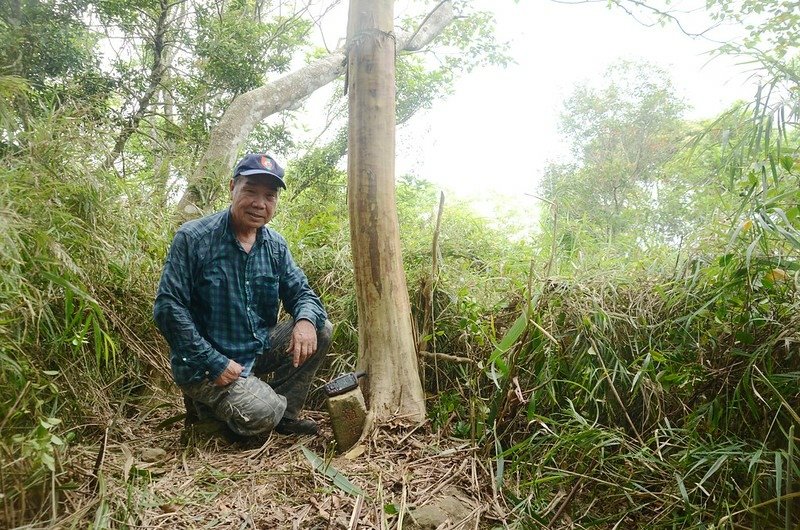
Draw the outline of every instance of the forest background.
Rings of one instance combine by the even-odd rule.
[[[566,95],[560,124],[571,153],[567,161],[547,164],[535,198],[542,204],[538,231],[519,228],[530,220],[489,222],[465,202],[447,203],[434,241],[439,192],[432,183],[409,174],[398,176],[397,195],[406,272],[421,353],[420,357],[431,428],[443,439],[469,440],[492,471],[490,487],[508,509],[506,524],[523,528],[546,526],[566,498],[571,523],[579,527],[794,528],[800,522],[796,425],[800,400],[798,353],[799,146],[796,120],[800,111],[799,14],[790,0],[715,0],[697,6],[715,23],[741,28],[742,39],[720,43],[716,53],[736,57],[761,81],[751,100],[737,102],[713,119],[692,122],[666,71],[649,63],[617,62],[602,79],[577,85]],[[0,482],[3,526],[40,525],[130,527],[141,521],[136,489],[146,489],[147,472],[130,479],[128,497],[105,495],[86,456],[164,412],[178,409],[178,395],[170,386],[165,345],[151,322],[152,298],[176,221],[177,203],[188,189],[208,211],[225,205],[225,179],[197,172],[224,112],[243,94],[336,53],[309,40],[321,12],[302,2],[168,0],[11,0],[0,5],[0,276]],[[355,367],[357,328],[343,166],[347,135],[341,77],[336,76],[321,130],[303,131],[303,93],[253,129],[242,150],[268,149],[286,160],[289,187],[275,220],[336,323],[332,359],[321,378]],[[509,65],[509,51],[488,15],[463,2],[452,2],[455,16],[429,43],[397,54],[397,121],[404,125],[448,95],[455,79],[485,65]],[[667,4],[614,0],[609,7],[624,16],[681,27],[682,12]],[[398,30],[414,31],[435,6],[420,2],[418,16],[398,20]]]

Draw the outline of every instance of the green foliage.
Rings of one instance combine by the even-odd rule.
[[[742,25],[749,35],[742,44],[747,49],[756,50],[760,49],[781,61],[790,58],[792,54],[798,50],[797,32],[800,27],[800,15],[797,11],[797,6],[790,0],[716,0],[707,2],[712,16],[718,20],[728,22],[734,22]]]
[[[397,123],[404,123],[414,115],[418,110],[430,108],[433,102],[451,93],[454,74],[450,68],[440,68],[429,71],[425,68],[423,61],[420,57],[411,55],[401,56],[396,63],[396,107]]]
[[[532,307],[519,300],[515,315],[494,328],[476,327],[491,339],[476,357],[478,370],[456,370],[432,410],[433,420],[452,433],[452,418],[468,419],[485,452],[495,460],[495,480],[520,518],[519,527],[553,524],[553,500],[560,491],[576,491],[569,505],[573,525],[664,528],[685,527],[794,527],[799,520],[792,492],[799,467],[795,445],[800,402],[798,352],[792,339],[797,329],[798,219],[797,134],[791,85],[797,79],[794,65],[768,62],[763,68],[775,74],[750,105],[737,105],[711,123],[687,124],[680,122],[680,104],[670,93],[668,81],[617,83],[626,76],[614,75],[603,91],[583,86],[569,102],[563,124],[575,147],[573,163],[550,166],[544,186],[546,197],[557,205],[555,225],[548,211],[534,266],[554,259],[561,277],[532,282]],[[463,404],[453,407],[452,388],[458,388]],[[604,210],[613,195],[614,191],[621,207]]]
[[[476,67],[490,65],[506,66],[513,61],[507,53],[509,47],[508,43],[498,42],[494,29],[494,18],[490,13],[470,11],[469,2],[456,2],[456,7],[460,10],[460,14],[453,23],[449,25],[437,40],[437,44],[445,47],[439,53],[443,58],[444,66],[456,72],[463,71],[469,72]]]
[[[198,31],[196,47],[197,58],[202,66],[201,74],[207,83],[236,95],[263,85],[265,72],[283,73],[287,71],[294,53],[305,44],[308,33],[312,26],[311,21],[296,17],[278,17],[268,22],[260,20],[255,11],[255,1],[239,0],[227,5],[221,14],[216,6],[200,7],[196,19]]]
[[[113,86],[109,76],[101,71],[96,49],[98,39],[96,34],[88,28],[81,16],[91,2],[84,0],[24,1],[0,3],[0,76],[6,76],[6,86],[11,78],[21,78],[28,87],[26,96],[16,95],[13,99],[19,121],[12,128],[7,121],[3,125],[10,133],[26,126],[30,116],[41,111],[41,102],[44,108],[72,104],[95,105],[97,110],[101,112]]]
[[[787,56],[796,17],[782,4],[744,2],[742,9],[767,13],[762,40],[776,49],[754,52],[770,76],[752,104],[738,104],[711,123],[689,124],[680,119],[683,106],[664,73],[649,65],[616,64],[602,86],[580,86],[565,105],[564,131],[573,142],[573,160],[548,167],[544,192],[558,211],[545,210],[542,233],[532,242],[447,197],[437,250],[431,248],[439,192],[430,182],[407,176],[396,183],[406,273],[421,347],[458,358],[420,358],[432,425],[443,434],[472,440],[492,463],[496,490],[505,497],[519,528],[549,524],[556,496],[575,488],[570,511],[573,525],[585,527],[793,527],[799,514],[792,501],[800,468],[795,443],[800,404],[797,335],[800,209],[796,96],[797,66]],[[172,229],[171,204],[206,143],[209,131],[231,98],[286,70],[294,56],[306,47],[311,22],[302,16],[265,18],[263,2],[169,4],[165,75],[115,170],[102,170],[102,156],[149,87],[161,1],[19,2],[1,7],[0,124],[3,128],[0,174],[0,410],[4,527],[44,521],[57,494],[86,469],[83,447],[94,457],[102,431],[136,409],[130,402],[154,392],[150,382],[167,379],[166,351],[150,319],[152,298]],[[284,234],[336,323],[333,360],[320,377],[354,368],[358,340],[344,174],[339,165],[347,147],[341,127],[326,143],[298,144],[293,114],[255,131],[248,145],[290,156],[286,177],[291,183],[273,225]],[[448,93],[456,76],[481,64],[506,64],[505,46],[496,42],[488,14],[461,17],[437,43],[437,66],[421,54],[402,55],[398,63],[398,120],[402,122]],[[135,516],[136,502],[106,498],[100,493],[95,526],[112,526],[119,512]],[[100,63],[98,38],[86,21],[95,17],[120,39],[114,59]],[[341,97],[328,108],[333,126],[341,116]],[[724,17],[737,17],[733,3],[723,2]]]
[[[142,371],[166,374],[166,359],[156,346],[159,342],[151,321],[151,299],[161,262],[166,235],[154,230],[153,222],[161,218],[138,194],[137,188],[91,166],[96,144],[96,133],[79,114],[59,113],[32,118],[30,133],[21,133],[28,151],[4,157],[0,176],[0,308],[0,383],[0,413],[3,435],[0,446],[4,467],[4,514],[15,513],[19,522],[38,517],[45,499],[54,494],[52,488],[70,482],[70,473],[62,463],[66,441],[93,435],[80,425],[104,424],[112,415],[110,402],[135,387],[142,387]]]
[[[799,465],[791,436],[800,402],[797,349],[784,341],[786,331],[796,327],[797,299],[786,278],[765,282],[757,280],[772,272],[768,265],[746,268],[743,255],[731,255],[710,264],[695,264],[673,278],[618,272],[598,280],[587,277],[547,282],[533,295],[533,306],[492,340],[495,346],[478,365],[479,373],[465,374],[461,408],[448,390],[431,410],[436,422],[446,427],[459,417],[472,416],[481,446],[498,460],[497,480],[521,518],[521,527],[549,518],[547,510],[554,495],[580,481],[585,484],[571,504],[576,524],[661,528],[717,524],[729,516],[728,524],[743,524],[753,516],[761,528],[781,523],[786,512],[774,505],[750,509],[790,488],[785,469]],[[600,505],[591,501],[599,495],[605,499]]]
[[[568,164],[551,164],[546,171],[542,187],[545,197],[558,203],[564,231],[570,235],[573,248],[579,232],[597,242],[620,243],[619,237],[626,238],[630,247],[645,241],[662,241],[675,235],[670,233],[653,233],[652,213],[665,209],[661,204],[673,197],[673,181],[681,182],[683,175],[667,169],[667,163],[673,157],[686,133],[680,117],[685,105],[677,98],[665,72],[651,65],[622,62],[610,67],[603,77],[603,87],[597,88],[587,85],[580,85],[567,100],[561,120],[561,128],[571,142],[574,159]],[[676,211],[670,208],[669,217],[674,218]]]
[[[784,338],[796,332],[798,249],[796,156],[798,140],[792,104],[781,84],[795,77],[790,63],[776,70],[771,62],[764,68],[779,73],[757,95],[753,104],[736,106],[711,123],[688,127],[672,119],[676,131],[696,131],[687,151],[676,151],[675,135],[662,152],[648,145],[640,157],[616,156],[609,131],[636,131],[636,122],[614,119],[637,108],[638,98],[618,98],[621,112],[582,93],[573,119],[564,120],[575,141],[575,164],[550,167],[546,190],[558,206],[558,226],[548,223],[542,249],[555,239],[555,257],[571,280],[551,279],[534,292],[535,308],[521,311],[526,330],[513,325],[489,359],[485,377],[494,386],[483,428],[496,459],[506,462],[498,472],[525,524],[548,524],[548,504],[557,489],[582,486],[605,500],[600,506],[578,496],[571,501],[571,513],[583,513],[577,524],[659,528],[690,527],[793,527],[799,518],[790,494],[798,467],[794,433],[799,403],[797,349]],[[602,223],[588,205],[599,184],[602,200],[602,172],[594,172],[591,179],[581,180],[583,167],[601,160],[617,178],[636,176],[623,162],[654,157],[637,185],[646,191],[648,182],[666,182],[674,191],[649,202],[647,192],[638,203],[629,196],[614,220],[636,230],[636,239],[610,238],[602,243],[591,231]],[[648,242],[653,220],[667,247],[655,254]],[[657,124],[671,106],[642,113],[646,126]],[[627,137],[624,148],[637,145]]]
[[[38,89],[44,89],[47,85],[84,72],[84,68],[92,63],[92,48],[94,41],[80,19],[81,12],[88,6],[88,1],[78,0],[65,1],[51,0],[44,2],[4,2],[0,12],[0,17],[3,21],[0,34],[0,64],[11,66],[13,70],[9,72],[27,79]]]

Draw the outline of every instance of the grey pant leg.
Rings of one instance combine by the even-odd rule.
[[[253,373],[259,377],[266,377],[269,373],[274,372],[272,379],[267,381],[277,394],[286,397],[286,410],[284,414],[287,418],[294,419],[299,415],[310,389],[314,375],[324,360],[330,348],[333,327],[330,321],[326,320],[322,329],[317,332],[317,350],[300,366],[295,368],[292,363],[293,358],[287,351],[294,325],[293,320],[285,320],[276,325],[270,332],[270,340],[271,348],[260,355],[257,359],[253,368]]]
[[[207,381],[181,386],[183,392],[196,402],[206,405],[217,419],[225,421],[232,431],[242,436],[251,436],[267,432],[273,429],[284,415],[287,401],[285,397],[276,393],[270,386],[256,377],[239,378],[225,387],[216,386]]]

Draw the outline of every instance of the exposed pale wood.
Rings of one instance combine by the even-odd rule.
[[[351,0],[348,24],[348,101],[349,105],[348,142],[348,199],[359,324],[359,364],[369,375],[365,387],[369,408],[378,423],[399,415],[416,424],[425,419],[425,401],[417,369],[416,352],[405,273],[403,269],[395,193],[395,44],[393,31],[393,0]]]
[[[420,356],[452,362],[461,363],[466,363],[475,364],[474,360],[464,356],[459,356],[447,354],[437,352],[419,351]]]

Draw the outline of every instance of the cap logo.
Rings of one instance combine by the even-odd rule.
[[[260,161],[261,165],[266,169],[272,170],[274,169],[273,164],[271,159],[266,156],[261,156]]]

